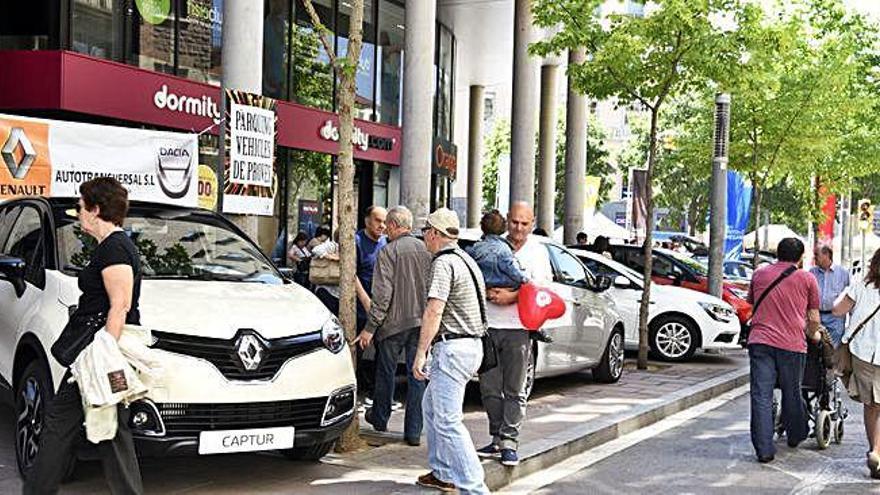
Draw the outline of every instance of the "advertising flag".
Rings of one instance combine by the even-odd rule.
[[[739,260],[743,249],[743,236],[748,226],[753,187],[746,183],[741,175],[734,171],[728,169],[727,174],[727,213],[726,230],[724,244],[724,260]]]

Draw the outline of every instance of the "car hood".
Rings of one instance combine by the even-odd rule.
[[[297,284],[275,285],[252,283],[208,281],[144,280],[141,287],[140,308],[142,325],[153,330],[205,337],[229,339],[235,336],[239,329],[254,329],[265,338],[270,339],[318,331],[331,315],[329,311],[314,295]]]

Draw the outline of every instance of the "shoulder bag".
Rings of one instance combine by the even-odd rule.
[[[442,254],[454,254],[460,258],[467,268],[471,276],[479,304],[483,329],[483,333],[481,340],[483,351],[483,357],[480,366],[478,370],[478,374],[482,374],[498,366],[498,357],[496,348],[493,340],[488,331],[488,323],[485,305],[485,298],[481,294],[480,287],[476,275],[471,267],[464,258],[458,251],[453,250]]]
[[[309,265],[308,272],[309,282],[315,285],[338,285],[340,280],[340,260],[328,257],[317,258],[312,259]]]
[[[761,295],[753,306],[752,311],[752,319],[756,313],[758,308],[772,290],[781,282],[790,275],[797,271],[797,266],[793,265],[782,272]],[[746,323],[744,324],[741,332],[740,333],[739,343],[743,348],[747,346],[749,337],[751,330],[751,319]]]
[[[880,310],[880,304],[856,327],[849,339],[842,340],[840,345],[835,352],[835,373],[840,377],[845,387],[849,387],[849,382],[853,372],[852,363],[852,355],[848,345],[864,327]]]
[[[74,312],[59,336],[50,349],[53,356],[65,369],[70,366],[84,349],[92,342],[96,333],[106,325],[107,316],[103,313],[88,315],[82,315]]]

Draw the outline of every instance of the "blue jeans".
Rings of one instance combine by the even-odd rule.
[[[462,494],[489,494],[484,481],[484,472],[469,433],[463,422],[463,404],[466,385],[476,373],[482,360],[482,345],[479,339],[463,338],[435,343],[433,347],[429,374],[430,380],[425,392],[423,402],[424,419],[428,446],[428,460],[431,470],[438,479],[454,484]]]
[[[426,383],[415,379],[411,372],[417,349],[420,329],[415,328],[398,333],[375,343],[376,347],[376,368],[371,419],[380,427],[386,426],[391,414],[391,409],[395,388],[395,381],[398,358],[405,351],[407,375],[408,380],[404,429],[404,437],[409,440],[417,441],[420,437],[422,429],[422,401]]]
[[[774,456],[776,449],[773,439],[774,433],[774,423],[772,413],[773,394],[774,388],[778,385],[782,392],[781,417],[789,445],[794,446],[808,437],[807,411],[802,396],[801,387],[806,354],[789,351],[761,344],[753,344],[748,346],[750,360],[751,408],[751,421],[750,426],[752,443],[758,457]]]
[[[820,319],[821,323],[828,331],[835,348],[839,346],[845,330],[845,317],[837,317],[830,313],[820,314]]]

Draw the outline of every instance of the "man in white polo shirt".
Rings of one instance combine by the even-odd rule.
[[[517,452],[519,433],[525,413],[527,401],[525,390],[528,363],[531,357],[531,345],[528,331],[520,321],[516,304],[519,291],[503,288],[488,289],[487,298],[487,314],[491,335],[498,354],[498,366],[480,376],[480,385],[483,404],[487,412],[492,443],[478,450],[478,454],[484,457],[500,458],[503,465],[514,466],[519,463]],[[534,235],[530,235],[534,227],[534,211],[527,202],[517,202],[512,205],[508,214],[508,231],[507,238],[528,280],[540,286],[547,286],[552,282],[553,274],[547,249]]]

